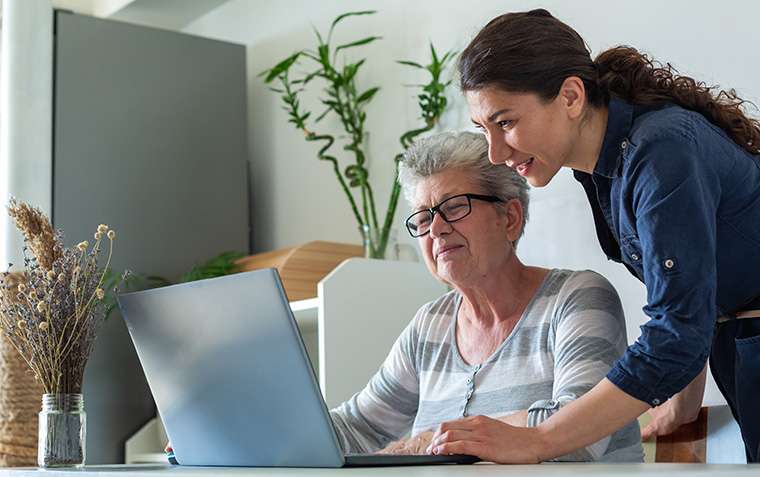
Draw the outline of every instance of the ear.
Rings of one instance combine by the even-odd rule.
[[[510,243],[515,241],[519,236],[522,228],[523,214],[522,207],[518,199],[510,199],[505,205],[506,218],[507,218],[506,236]]]
[[[570,76],[564,80],[557,98],[561,101],[561,105],[567,112],[568,116],[572,119],[576,119],[582,116],[585,100],[585,87],[582,80],[576,76]]]

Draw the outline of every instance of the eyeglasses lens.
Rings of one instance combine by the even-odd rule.
[[[466,217],[471,212],[470,202],[468,196],[455,196],[430,209],[417,212],[408,218],[406,224],[411,234],[416,237],[421,236],[429,232],[435,214],[437,211],[446,222],[452,222]]]

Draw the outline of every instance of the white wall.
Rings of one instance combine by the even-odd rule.
[[[412,91],[400,85],[419,82],[425,79],[412,69],[395,64],[395,60],[426,61],[428,41],[433,41],[439,51],[460,50],[489,19],[504,12],[544,7],[575,28],[586,39],[594,55],[611,46],[629,44],[677,67],[680,71],[713,84],[736,88],[741,96],[756,102],[760,89],[760,74],[754,60],[757,42],[756,26],[760,15],[760,3],[749,0],[721,4],[704,0],[641,0],[634,2],[599,0],[568,1],[482,0],[473,3],[459,0],[414,1],[388,0],[381,2],[353,0],[266,2],[250,0],[231,0],[188,26],[185,32],[248,44],[250,145],[253,168],[254,247],[256,251],[276,249],[314,240],[360,243],[354,219],[328,165],[315,160],[316,146],[303,140],[302,135],[289,124],[276,94],[269,92],[257,74],[301,47],[314,45],[313,24],[323,33],[338,14],[377,8],[377,15],[349,19],[339,26],[337,43],[376,34],[385,38],[354,53],[370,57],[364,69],[364,86],[382,86],[367,114],[370,134],[370,174],[380,208],[384,209],[393,176],[392,157],[398,151],[397,137],[416,125],[417,112]],[[563,171],[548,187],[533,191],[532,217],[518,251],[524,262],[551,267],[591,268],[607,276],[620,291],[628,320],[630,341],[639,335],[638,326],[646,320],[641,311],[646,299],[645,289],[621,266],[605,260],[594,233],[590,211],[580,186],[573,180],[569,171]],[[442,125],[443,129],[470,129],[468,110],[458,91],[451,91],[456,98]],[[400,229],[408,210],[404,203],[395,217]],[[721,402],[713,386],[708,392],[707,403]],[[413,244],[403,231],[398,235]]]
[[[52,206],[52,165],[50,161],[52,146],[52,119],[50,112],[52,105],[52,46],[53,34],[50,29],[36,27],[41,24],[50,25],[53,19],[50,1],[42,0],[31,2],[15,0],[6,0],[2,7],[4,24],[2,34],[4,51],[0,65],[0,175],[0,195],[2,204],[7,206],[7,196],[13,196],[39,207],[44,213],[49,214]],[[4,271],[8,262],[20,264],[23,260],[21,235],[15,230],[3,207],[0,217],[0,262]]]
[[[377,8],[377,15],[346,20],[338,31],[337,43],[378,34],[385,39],[354,52],[370,57],[364,71],[367,87],[378,85],[382,88],[369,110],[371,176],[380,208],[384,209],[393,174],[391,158],[397,151],[397,136],[416,125],[417,112],[412,91],[400,85],[423,81],[418,72],[394,63],[398,59],[426,61],[427,42],[432,40],[439,51],[463,48],[482,25],[492,17],[505,11],[544,7],[577,29],[589,44],[594,54],[616,44],[630,44],[676,66],[680,71],[716,84],[734,87],[745,97],[754,101],[760,91],[757,69],[750,61],[742,61],[753,50],[755,21],[760,13],[760,5],[746,0],[736,10],[718,9],[706,1],[635,2],[578,1],[479,1],[476,8],[459,1],[413,2],[392,1],[378,2],[334,0],[327,4],[301,0],[288,2],[288,9],[246,0],[232,0],[188,27],[186,32],[244,43],[249,46],[251,151],[253,166],[254,247],[258,250],[276,249],[312,240],[327,240],[358,243],[359,237],[353,218],[328,165],[315,160],[316,146],[303,140],[301,134],[289,124],[276,94],[269,92],[257,74],[299,48],[314,45],[313,23],[322,33],[339,13]],[[532,218],[518,252],[526,263],[552,267],[591,268],[607,276],[621,293],[629,323],[629,339],[634,340],[644,319],[641,309],[646,299],[644,288],[621,266],[607,261],[599,249],[585,196],[566,170],[549,187],[533,191]],[[460,95],[453,90],[455,101],[441,126],[445,129],[470,129],[468,110]],[[408,209],[402,203],[395,219],[400,227]],[[708,395],[717,401],[714,388]]]

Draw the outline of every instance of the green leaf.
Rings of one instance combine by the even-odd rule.
[[[358,12],[351,12],[343,14],[337,17],[333,22],[330,28],[330,35],[333,30],[338,23],[345,18],[352,16],[357,16],[375,14],[377,11],[360,11]]]
[[[329,45],[320,45],[318,49],[319,61],[322,65],[326,68],[330,66],[329,57]]]
[[[317,53],[310,51],[305,50],[301,52],[301,55],[306,57],[314,61],[319,63],[320,59]]]
[[[305,87],[313,78],[318,77],[321,73],[322,75],[322,69],[319,69],[307,74],[302,78],[293,82],[295,84],[299,83],[304,85],[302,86]]]
[[[342,84],[347,84],[350,80],[354,78],[358,69],[359,64],[349,64],[344,67]]]
[[[432,42],[430,42],[431,57],[432,57],[434,65],[439,63],[439,61],[436,54],[435,49]]]
[[[315,25],[312,24],[312,28],[318,39],[319,45],[324,44],[324,43],[320,34],[318,30]],[[329,43],[329,40],[328,41]]]
[[[159,287],[172,285],[173,283],[164,277],[153,275],[147,277],[147,281],[152,284],[150,285],[155,288]]]
[[[409,61],[404,61],[398,60],[397,63],[404,65],[415,67],[420,69],[424,69],[425,68],[421,65],[417,63]]]
[[[233,272],[237,267],[235,260],[242,258],[245,254],[238,252],[224,252],[208,260],[201,265],[195,265],[181,276],[180,283],[216,277],[226,275]]]
[[[441,58],[440,62],[443,66],[451,57],[452,59],[455,54],[456,54],[456,50],[450,50],[450,51],[446,53],[442,59]]]
[[[357,103],[360,103],[371,100],[371,99],[379,89],[379,87],[375,87],[365,92],[358,98]]]
[[[269,83],[282,74],[288,71],[291,66],[296,62],[298,58],[301,54],[301,52],[298,52],[282,61],[276,65],[272,68],[264,71],[258,75],[259,77],[267,74],[267,78],[263,81],[266,83]]]
[[[328,107],[322,114],[315,119],[315,122],[320,122],[330,111],[334,111],[332,107]]]
[[[336,53],[342,49],[350,48],[367,44],[371,42],[382,38],[383,37],[373,36],[358,41],[347,44],[342,45],[337,47],[335,51]]]

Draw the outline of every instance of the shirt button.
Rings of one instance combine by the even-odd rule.
[[[667,259],[665,263],[665,267],[669,269],[673,268],[674,264],[674,261],[670,259]]]
[[[656,406],[660,404],[661,403],[660,399],[654,398],[651,402],[652,405]]]
[[[621,149],[625,149],[627,146],[627,141],[625,140],[623,140],[620,145]]]
[[[632,253],[631,256],[632,259],[635,260],[639,260],[639,258],[638,254],[634,253]]]

